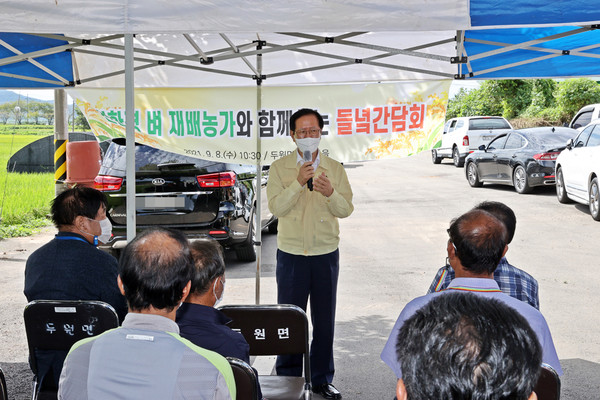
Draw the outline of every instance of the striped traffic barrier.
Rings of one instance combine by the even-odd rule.
[[[66,149],[68,140],[54,140],[55,147],[54,155],[55,175],[55,182],[56,184],[64,182],[66,179]]]

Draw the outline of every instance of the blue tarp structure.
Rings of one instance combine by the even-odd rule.
[[[191,0],[184,2],[129,0],[102,0],[94,2],[33,0],[26,2],[5,0],[0,15],[0,34],[0,88],[36,87],[44,88],[77,85],[92,87],[123,87],[123,33],[136,33],[134,48],[137,87],[184,87],[253,85],[258,81],[267,85],[443,79],[551,78],[600,75],[599,51],[600,33],[597,29],[600,17],[597,5],[590,1],[498,0],[431,0],[424,2],[337,0],[310,0],[299,3],[264,0],[259,3],[249,0]]]
[[[465,48],[467,56],[467,63],[461,67],[461,77],[483,79],[508,78],[541,78],[587,76],[600,75],[600,31],[590,27],[582,27],[562,26],[561,27],[521,28],[485,30],[473,30],[465,32]]]
[[[0,33],[0,87],[15,88],[27,88],[31,87],[40,88],[50,88],[71,85],[73,80],[73,73],[71,53],[62,49],[69,43],[64,40],[34,36],[17,33]],[[21,54],[34,54],[41,52],[40,56],[34,57],[30,56],[27,60],[23,60]],[[46,54],[50,48],[51,54]]]
[[[471,28],[477,28],[494,26],[499,27],[522,26],[539,27],[545,25],[568,25],[595,24],[599,18],[598,4],[588,0],[560,0],[556,1],[522,0],[503,1],[493,0],[471,0],[469,4],[470,12]]]

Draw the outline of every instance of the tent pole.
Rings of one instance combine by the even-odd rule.
[[[465,32],[463,31],[457,31],[456,36],[456,59],[459,60],[463,57],[464,53],[464,38]],[[467,71],[463,71],[463,67],[462,63],[458,62],[457,63],[457,77],[464,77],[465,72]]]
[[[134,92],[134,75],[133,38],[133,34],[125,34],[124,38],[125,42],[125,108],[126,130],[126,209],[127,241],[129,242],[135,237],[136,231],[136,220],[135,173],[135,148],[134,115],[135,111]]]
[[[58,195],[66,189],[64,182],[66,179],[66,145],[69,138],[67,120],[67,101],[65,89],[54,89],[54,143],[55,183],[55,195]]]
[[[259,155],[256,167],[256,202],[255,223],[256,229],[255,236],[256,252],[257,256],[256,259],[255,298],[255,303],[260,305],[260,287],[261,273],[260,266],[261,262],[262,244],[261,240],[262,232],[262,215],[261,211],[262,197],[262,158],[261,149],[260,130],[257,129],[256,143],[257,154]],[[261,77],[262,71],[262,54],[258,53],[257,56],[257,68],[258,74],[256,78],[257,86],[257,98],[256,102],[257,106],[257,116],[262,107],[262,81]],[[260,39],[257,43],[257,49],[261,50],[262,46]]]

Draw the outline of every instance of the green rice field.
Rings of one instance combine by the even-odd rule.
[[[55,186],[53,173],[7,173],[7,163],[11,155],[15,154],[18,150],[41,137],[38,132],[26,134],[24,130],[18,133],[8,134],[3,130],[0,136],[0,240],[8,237],[25,236],[33,234],[40,228],[52,224],[46,217],[49,211],[51,201],[54,197]]]

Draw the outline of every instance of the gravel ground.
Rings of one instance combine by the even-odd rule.
[[[31,398],[31,384],[33,376],[27,362],[28,355],[27,344],[23,323],[22,313],[27,301],[23,293],[23,281],[24,267],[28,256],[36,249],[50,240],[55,232],[55,228],[46,228],[40,233],[30,237],[9,239],[0,241],[0,285],[2,289],[0,293],[0,301],[2,305],[0,309],[0,336],[2,340],[2,346],[0,350],[0,366],[6,376],[9,399],[14,400],[25,400]]]
[[[349,218],[341,220],[340,269],[336,323],[335,355],[336,371],[334,382],[345,400],[364,399],[392,399],[396,378],[378,357],[401,308],[413,298],[425,293],[436,271],[444,263],[448,222],[480,201],[487,200],[504,201],[517,215],[517,232],[507,255],[510,262],[532,274],[539,281],[541,310],[549,324],[563,369],[561,400],[587,400],[600,398],[600,340],[597,333],[600,320],[596,305],[599,301],[600,276],[597,272],[600,223],[593,221],[585,206],[559,204],[552,187],[540,188],[530,195],[518,195],[510,186],[486,185],[482,188],[470,188],[466,181],[463,168],[455,168],[446,161],[440,165],[432,165],[428,152],[404,159],[345,164],[354,193],[355,212]],[[27,364],[27,346],[21,315],[27,300],[22,293],[25,261],[32,251],[51,239],[54,229],[48,229],[32,237],[0,241],[0,338],[0,364],[6,375],[11,400],[30,399],[31,376]],[[227,285],[224,304],[254,304],[256,263],[238,263],[230,252],[226,254]],[[260,301],[266,304],[276,302],[275,275],[276,237],[264,233],[261,262]]]

